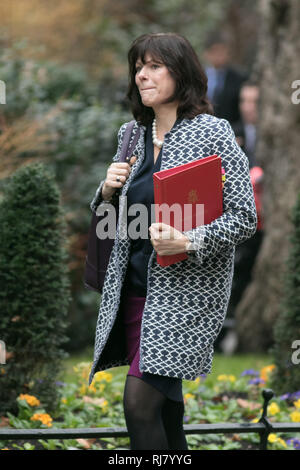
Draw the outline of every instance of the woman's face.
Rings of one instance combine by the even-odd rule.
[[[145,54],[145,65],[139,58],[136,63],[136,70],[135,81],[140,93],[141,99],[143,104],[148,107],[157,108],[168,98],[174,93],[176,84],[167,67],[163,63],[152,60],[151,55],[148,53]]]

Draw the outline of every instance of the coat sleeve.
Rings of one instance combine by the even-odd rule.
[[[255,234],[257,226],[257,216],[254,195],[250,177],[248,158],[237,143],[235,137],[232,127],[226,119],[220,119],[212,136],[214,140],[213,145],[213,152],[222,158],[222,166],[225,170],[225,174],[226,178],[223,190],[223,215],[208,224],[199,226],[183,233],[195,244],[196,250],[193,255],[199,264],[203,263],[208,257],[213,257],[219,253],[243,242]]]
[[[90,204],[90,209],[94,212],[96,213],[98,206],[103,202],[104,202],[102,198],[102,188],[104,184],[105,180],[104,178],[103,180],[101,180],[94,196]],[[113,158],[112,157],[112,162],[116,162],[119,160],[121,151],[122,143],[127,123],[125,123],[119,128],[118,135],[118,146],[117,151]],[[114,205],[118,204],[118,196],[113,195],[112,204],[115,204]]]

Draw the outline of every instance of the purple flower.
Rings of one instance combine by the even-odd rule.
[[[289,399],[291,394],[289,393],[285,393],[287,394],[284,394],[280,396],[279,395],[279,399],[284,400],[288,399],[288,397]]]
[[[249,370],[244,370],[241,374],[241,376],[250,375],[259,376],[260,373],[258,373],[260,372],[253,369],[247,369]]]
[[[266,382],[262,379],[258,378],[256,378],[249,380],[248,383],[249,384],[257,385],[261,383],[265,383]]]
[[[280,396],[279,398],[283,400],[290,399],[291,401],[298,400],[296,399],[300,398],[300,391],[295,391],[297,392],[288,393],[288,392]]]
[[[300,451],[300,439],[295,439],[294,438],[293,443],[295,449],[299,449]]]
[[[57,381],[54,383],[58,386],[62,386],[61,387],[67,386],[65,385],[67,384],[61,381]]]
[[[295,449],[300,450],[300,439],[298,438],[292,438],[287,440],[286,439],[286,443],[289,445],[293,445]]]
[[[190,418],[190,416],[184,416],[184,422],[188,422]]]

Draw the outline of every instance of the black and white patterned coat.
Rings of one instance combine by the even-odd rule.
[[[160,170],[167,169],[214,154],[220,155],[226,174],[226,179],[223,191],[223,215],[207,225],[183,232],[198,248],[195,255],[189,254],[187,259],[162,268],[156,261],[156,253],[154,249],[150,257],[148,267],[147,293],[142,320],[139,370],[165,376],[176,377],[188,380],[194,380],[201,374],[211,372],[214,348],[213,344],[219,334],[225,318],[231,291],[234,263],[235,246],[253,236],[256,231],[257,216],[247,157],[236,142],[233,131],[228,121],[206,114],[200,114],[194,118],[181,120],[165,135]],[[91,384],[95,372],[109,368],[129,364],[126,354],[125,334],[118,313],[121,291],[128,263],[131,239],[127,237],[127,229],[125,213],[126,205],[126,193],[145,156],[145,126],[140,126],[141,133],[134,152],[137,158],[119,197],[119,219],[114,246],[110,258],[103,288],[96,330],[94,359],[89,380]],[[103,204],[100,193],[104,180],[102,180],[90,205],[92,211],[96,211],[99,204]],[[121,126],[118,135],[118,150],[112,161],[118,161],[123,137],[127,122]],[[132,140],[138,125],[136,121],[133,131]]]

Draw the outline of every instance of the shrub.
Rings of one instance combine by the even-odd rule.
[[[6,343],[7,363],[1,368],[0,379],[0,411],[14,410],[14,405],[17,395],[29,392],[40,396],[50,409],[54,406],[57,397],[55,382],[60,371],[61,360],[66,356],[61,346],[67,339],[65,335],[67,310],[70,300],[70,284],[66,262],[67,256],[64,244],[66,226],[59,202],[60,195],[54,180],[54,175],[41,163],[23,166],[8,179],[4,186],[4,195],[0,205],[1,224],[0,229],[0,338]]]
[[[294,230],[290,237],[291,248],[287,263],[287,268],[284,278],[285,285],[281,311],[277,320],[274,326],[274,337],[275,343],[271,351],[274,356],[274,362],[276,366],[273,377],[272,387],[279,393],[291,392],[300,390],[300,366],[293,360],[292,356],[295,351],[292,347],[294,340],[300,340],[300,241],[300,192],[297,201],[292,213],[292,221],[294,226]]]

